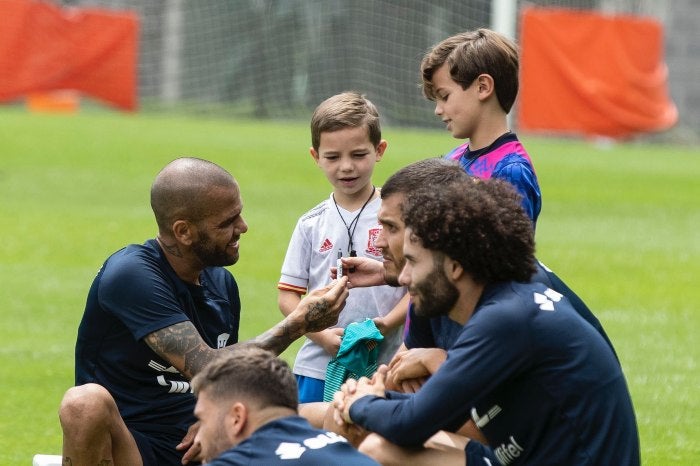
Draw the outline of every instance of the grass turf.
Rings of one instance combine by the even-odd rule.
[[[308,156],[308,123],[219,120],[94,112],[68,116],[27,114],[20,108],[1,108],[0,113],[0,216],[3,220],[0,260],[0,325],[2,329],[0,397],[0,464],[29,464],[34,453],[60,453],[61,439],[56,413],[61,396],[73,382],[73,346],[88,286],[99,266],[110,253],[128,243],[142,241],[156,234],[147,193],[157,171],[176,156],[193,155],[213,160],[229,169],[241,184],[249,231],[241,240],[241,261],[231,269],[240,284],[243,303],[241,339],[252,337],[275,323],[281,316],[276,306],[276,281],[290,235],[297,217],[329,194],[330,186]],[[581,141],[523,138],[536,166],[545,201],[537,230],[538,257],[560,274],[587,302],[603,323],[618,351],[629,383],[639,424],[644,464],[691,464],[700,458],[700,375],[697,336],[700,332],[698,277],[700,273],[700,182],[700,149],[628,143],[605,148]],[[384,128],[389,145],[385,158],[376,166],[374,181],[379,186],[395,169],[421,158],[443,154],[457,143],[447,133]],[[291,363],[300,343],[296,343],[282,355]]]

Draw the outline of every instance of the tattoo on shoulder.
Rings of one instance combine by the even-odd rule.
[[[199,371],[212,358],[214,350],[203,341],[199,333],[191,322],[186,321],[156,331],[148,335],[145,340],[151,349],[182,371],[184,375],[191,377]]]

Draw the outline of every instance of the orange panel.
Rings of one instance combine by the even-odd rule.
[[[33,92],[73,89],[126,110],[134,110],[137,105],[137,72],[138,20],[135,14],[127,12],[116,13],[108,10],[92,9],[61,8],[47,1],[23,0],[0,0],[0,9],[3,13],[3,25],[0,29],[0,101],[15,100]]]
[[[678,121],[678,111],[669,96],[667,87],[668,71],[663,58],[663,29],[661,24],[654,20],[622,15],[604,15],[593,12],[559,9],[543,9],[531,7],[524,10],[521,17],[521,80],[518,121],[521,130],[556,132],[621,138],[641,133],[668,129]]]

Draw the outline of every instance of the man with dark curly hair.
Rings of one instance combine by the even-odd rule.
[[[497,180],[455,182],[422,190],[407,198],[402,217],[406,225],[403,250],[406,263],[399,277],[399,283],[408,287],[417,315],[427,317],[446,316],[463,326],[444,362],[415,395],[385,391],[386,368],[373,378],[347,382],[334,400],[337,421],[356,424],[372,432],[359,447],[383,464],[492,464],[494,458],[502,464],[636,464],[640,463],[638,435],[633,407],[621,367],[606,340],[574,310],[568,300],[548,286],[530,279],[536,264],[532,226],[510,184]],[[425,449],[422,444],[440,430],[453,432],[471,418],[480,429],[491,448],[472,440],[463,448]]]

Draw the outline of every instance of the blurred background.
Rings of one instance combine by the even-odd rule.
[[[35,26],[23,40],[5,40],[8,67],[0,73],[6,83],[21,75],[34,75],[33,89],[21,81],[11,93],[0,91],[0,101],[15,102],[32,92],[54,90],[59,86],[71,86],[64,78],[90,72],[88,65],[118,58],[106,75],[127,75],[119,81],[121,95],[110,102],[97,92],[97,101],[131,110],[181,112],[207,115],[306,120],[318,102],[342,90],[360,90],[377,104],[386,123],[397,126],[440,127],[440,122],[432,114],[432,104],[420,96],[419,62],[430,46],[457,32],[482,27],[493,28],[517,40],[522,48],[521,97],[512,116],[513,128],[547,133],[630,138],[652,134],[687,143],[700,140],[700,56],[697,26],[700,22],[700,2],[693,0],[570,0],[544,1],[500,0],[229,0],[67,0],[52,2],[0,0],[3,6],[40,4],[56,6],[53,16],[40,20],[36,10],[18,16],[26,23],[30,15]],[[547,112],[548,93],[534,90],[540,76],[549,76],[540,59],[534,73],[523,71],[536,59],[566,55],[570,61],[555,64],[557,83],[576,66],[585,66],[569,78],[568,89],[589,79],[588,86],[578,88],[579,102],[552,100],[551,106],[566,107],[569,115],[588,110],[600,102],[605,108],[591,120],[617,119],[617,129],[581,127],[581,122],[555,129],[536,117]],[[55,47],[66,69],[57,73],[55,55],[50,63],[54,72],[11,71],[33,45],[46,53],[47,47]],[[524,36],[525,11],[538,15],[561,11],[599,21],[549,19],[549,24],[533,23],[529,35]],[[113,41],[76,65],[75,51],[95,44],[101,34],[111,34]],[[602,89],[594,80],[612,64],[619,67],[617,87]],[[80,35],[78,25],[86,14],[106,16],[107,22]],[[655,121],[629,125],[636,118]],[[109,29],[120,21],[124,32]],[[133,87],[133,100],[122,102]],[[653,96],[651,104],[637,98]],[[90,103],[84,91],[82,104]],[[76,32],[68,39],[64,30]],[[628,107],[636,100],[638,109]]]
[[[621,359],[637,411],[644,465],[700,464],[700,323],[698,278],[700,274],[700,182],[700,0],[509,1],[505,0],[0,0],[0,218],[4,219],[0,255],[0,368],[0,465],[29,464],[34,453],[61,453],[61,430],[55,413],[65,390],[73,384],[73,354],[77,328],[93,276],[106,256],[128,243],[141,242],[155,233],[147,192],[154,175],[176,155],[196,155],[229,167],[244,188],[247,220],[251,227],[243,241],[242,259],[234,268],[244,304],[240,339],[256,336],[279,320],[275,288],[290,235],[298,217],[328,195],[329,185],[308,156],[310,115],[317,104],[330,95],[349,89],[364,92],[379,108],[390,149],[374,172],[377,186],[396,170],[415,160],[446,153],[459,143],[448,134],[419,89],[421,58],[432,45],[455,33],[486,26],[516,39],[521,49],[520,91],[510,122],[534,159],[545,199],[537,230],[538,256],[577,290],[602,321]],[[291,363],[301,340],[282,354]]]

